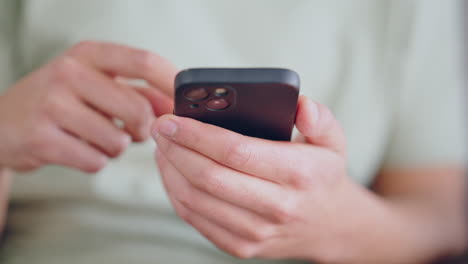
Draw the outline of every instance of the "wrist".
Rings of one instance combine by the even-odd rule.
[[[392,199],[387,201],[389,207],[392,207],[402,228],[410,231],[406,232],[408,240],[414,242],[413,244],[418,246],[421,251],[425,249],[427,256],[431,257],[429,260],[436,258],[460,254],[466,249],[466,226],[463,207],[460,211],[460,215],[455,216],[452,209],[446,210],[442,207],[436,206],[429,201],[413,199]]]
[[[339,221],[342,227],[337,228],[337,234],[332,242],[327,245],[328,251],[320,260],[324,263],[424,263],[443,254],[445,247],[443,239],[439,236],[441,227],[432,221],[430,216],[427,212],[423,212],[417,204],[412,205],[406,201],[386,200],[354,182],[350,181],[344,185],[346,190],[340,199],[343,206],[338,208],[347,208]]]

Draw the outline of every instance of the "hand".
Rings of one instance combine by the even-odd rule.
[[[155,115],[168,113],[173,109],[169,95],[172,91],[173,81],[176,73],[175,68],[167,61],[161,57],[146,51],[115,44],[95,42],[83,42],[74,46],[63,55],[24,78],[0,96],[0,166],[20,170],[31,170],[46,164],[57,164],[75,168],[88,172],[95,172],[103,167],[109,157],[114,157],[120,154],[132,140],[137,141],[145,140],[150,135],[150,127]],[[117,77],[145,80],[148,84],[161,90],[133,86],[117,81]],[[122,120],[124,127],[116,126],[114,119]]]
[[[332,260],[343,247],[336,242],[348,235],[349,226],[341,220],[350,219],[349,204],[352,200],[355,187],[346,175],[345,139],[341,128],[328,109],[301,96],[299,103],[296,125],[303,136],[300,142],[276,142],[243,136],[227,130],[191,119],[169,115],[161,117],[155,122],[153,133],[158,146],[156,153],[156,157],[168,195],[178,215],[189,223],[217,246],[231,254],[243,258],[293,258],[315,260]]]

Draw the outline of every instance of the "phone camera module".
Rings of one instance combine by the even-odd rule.
[[[185,92],[184,96],[188,99],[192,101],[197,101],[202,100],[208,97],[209,93],[208,92],[205,88],[200,87],[198,88],[189,89],[187,92]]]
[[[214,91],[215,96],[219,97],[224,96],[226,96],[228,94],[228,90],[225,88],[216,88]]]
[[[228,101],[224,99],[211,99],[213,100],[209,100],[206,104],[206,107],[211,110],[216,110],[214,111],[226,109],[230,105]]]

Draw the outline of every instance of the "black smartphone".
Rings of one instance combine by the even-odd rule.
[[[300,80],[298,74],[292,70],[276,68],[195,68],[182,71],[175,78],[175,104],[174,115],[193,118],[200,121],[222,127],[244,135],[272,140],[285,141],[290,141],[295,121],[300,85]]]

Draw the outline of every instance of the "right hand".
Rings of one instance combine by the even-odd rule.
[[[143,141],[149,137],[151,124],[156,115],[172,112],[172,101],[170,97],[176,72],[175,67],[163,58],[150,52],[116,44],[86,41],[76,45],[62,55],[18,82],[0,96],[0,167],[24,171],[32,170],[47,164],[61,165],[78,169],[87,172],[95,172],[104,167],[109,157],[117,157],[128,145],[131,141]],[[117,81],[116,77],[145,80],[151,87],[147,88],[136,87]],[[122,120],[123,128],[116,126],[114,119]]]

